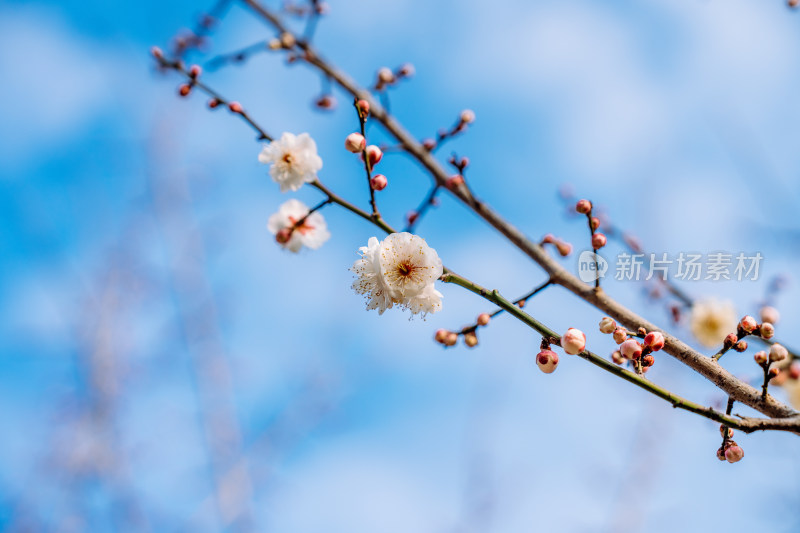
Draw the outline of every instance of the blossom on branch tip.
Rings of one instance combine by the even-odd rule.
[[[638,359],[642,354],[643,348],[641,344],[634,339],[628,339],[620,345],[620,351],[623,356],[628,359]]]
[[[345,140],[345,147],[349,152],[354,153],[359,153],[363,151],[366,147],[366,139],[359,133],[355,132],[348,135]]]
[[[775,342],[770,348],[769,353],[769,362],[779,362],[785,360],[788,356],[788,350],[783,346]]]
[[[383,154],[380,148],[376,145],[370,145],[366,147],[366,152],[369,162],[371,169],[380,162]]]
[[[569,328],[565,334],[561,338],[561,346],[566,353],[570,355],[576,355],[585,349],[586,339],[586,335],[581,331],[575,328]]]
[[[309,215],[309,208],[301,202],[295,199],[291,199],[280,206],[279,210],[269,217],[267,226],[270,232],[276,235],[276,241],[284,248],[296,253],[304,246],[313,249],[319,249],[330,237],[325,220],[319,212],[314,212]],[[302,220],[302,224],[296,225]]]
[[[758,323],[756,321],[752,316],[746,315],[740,320],[739,324],[739,328],[740,328],[747,333],[751,333],[758,327]]]
[[[690,330],[697,340],[704,346],[709,348],[719,346],[730,332],[735,330],[737,325],[736,310],[729,301],[720,302],[715,300],[696,301],[692,308],[689,320]]]
[[[370,186],[373,190],[380,191],[384,189],[388,185],[388,181],[386,177],[382,174],[377,174],[370,179]]]
[[[760,336],[764,339],[769,339],[773,337],[775,332],[774,326],[770,322],[765,322],[760,325],[759,330]]]
[[[644,339],[644,345],[649,348],[653,351],[659,351],[664,347],[665,341],[663,334],[656,331],[654,331],[647,334]]]
[[[477,317],[477,321],[476,323],[480,326],[485,326],[490,322],[491,318],[491,316],[487,313],[482,313]]]
[[[590,213],[592,209],[592,205],[590,201],[585,199],[577,201],[575,208],[577,212],[582,214],[586,214]]]
[[[605,334],[610,334],[614,332],[617,328],[617,324],[612,318],[608,317],[603,317],[599,323],[599,331]]]
[[[549,374],[555,371],[559,361],[558,355],[551,350],[545,349],[539,352],[536,357],[537,365],[542,372]]]
[[[424,238],[404,232],[391,234],[381,241],[374,237],[370,238],[367,247],[360,247],[361,258],[356,261],[351,268],[357,277],[352,286],[357,293],[365,295],[367,299],[367,309],[378,309],[379,314],[396,305],[410,310],[412,314],[425,314],[438,312],[442,306],[441,302],[442,294],[435,289],[434,282],[443,274],[443,265],[435,250],[427,245]]]
[[[465,124],[470,124],[474,122],[476,117],[474,112],[470,109],[466,109],[461,112],[460,117],[460,121]]]
[[[265,145],[258,157],[259,162],[271,165],[270,172],[272,179],[280,185],[281,192],[296,191],[305,183],[314,181],[317,177],[316,173],[322,168],[322,159],[318,156],[315,142],[306,132],[296,136],[288,132],[283,134],[280,138]]]

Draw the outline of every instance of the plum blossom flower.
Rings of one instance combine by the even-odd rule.
[[[310,210],[305,204],[295,199],[291,199],[280,206],[278,211],[270,216],[267,226],[270,232],[277,236],[283,230],[282,236],[288,229],[289,235],[288,240],[278,239],[282,247],[296,253],[304,246],[316,250],[330,238],[330,233],[327,228],[326,221],[318,211],[308,215]],[[309,216],[298,226],[295,225],[307,215]]]
[[[296,136],[291,133],[285,132],[280,138],[266,145],[258,156],[259,162],[270,165],[270,175],[275,182],[279,183],[281,192],[295,191],[301,187],[303,183],[315,181],[317,172],[322,168],[322,159],[318,156],[315,142],[306,132]]]
[[[379,314],[396,305],[410,310],[412,314],[425,314],[438,312],[441,308],[442,294],[434,288],[434,281],[443,274],[443,265],[435,250],[429,247],[421,237],[404,232],[391,234],[381,241],[374,237],[370,238],[367,247],[360,247],[361,258],[355,261],[351,269],[357,277],[352,286],[357,293],[365,295],[367,299],[367,309],[378,309]]]
[[[689,324],[691,332],[704,347],[715,347],[720,345],[728,334],[736,330],[738,322],[737,315],[732,303],[728,301],[721,302],[716,300],[697,301],[692,308]]]

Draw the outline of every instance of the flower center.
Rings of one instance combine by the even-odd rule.
[[[309,232],[314,230],[314,226],[308,225],[307,220],[303,222],[304,223],[296,227],[295,225],[299,219],[295,219],[294,217],[290,216],[288,218],[292,228],[296,231],[300,232],[301,235],[305,235]]]
[[[289,152],[288,152],[284,154],[282,159],[286,164],[291,165],[293,161],[293,157],[291,153]]]

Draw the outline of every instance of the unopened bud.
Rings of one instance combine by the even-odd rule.
[[[790,365],[788,374],[790,378],[796,380],[800,379],[800,364],[796,361]]]
[[[740,353],[745,352],[748,346],[748,345],[746,341],[742,340],[738,342],[733,346],[734,350]]]
[[[182,84],[179,88],[179,95],[183,97],[185,97],[189,95],[192,89],[191,85],[187,84]]]
[[[763,339],[769,339],[773,337],[775,333],[774,325],[768,322],[765,322],[760,325],[759,330],[760,334]]]
[[[613,362],[619,365],[621,365],[625,362],[625,358],[622,356],[621,352],[617,350],[612,353],[611,358]]]
[[[349,152],[354,153],[359,153],[363,151],[366,147],[366,139],[359,133],[355,132],[348,135],[345,140],[345,147]]]
[[[370,185],[372,189],[378,191],[383,190],[387,186],[388,182],[387,178],[382,174],[377,174],[370,179]]]
[[[744,456],[744,452],[742,448],[735,443],[733,443],[725,449],[725,459],[730,463],[735,463],[741,460]]]
[[[485,326],[490,322],[491,318],[489,314],[487,313],[481,313],[477,318],[477,324],[480,326]]]
[[[288,243],[292,236],[292,228],[281,228],[277,233],[275,238],[278,243],[282,245]]]
[[[641,344],[634,339],[629,339],[620,344],[620,351],[623,356],[628,359],[637,359],[641,357],[643,348]]]
[[[384,84],[392,84],[395,80],[395,76],[391,69],[387,67],[382,67],[377,71],[377,76],[379,83]]]
[[[383,154],[381,150],[378,146],[374,145],[370,145],[366,147],[366,152],[369,163],[372,168],[381,161]]]
[[[573,249],[571,244],[567,242],[561,241],[556,242],[556,247],[559,253],[562,257],[566,257],[570,255]]]
[[[326,110],[330,110],[335,109],[337,103],[335,98],[331,95],[326,94],[321,96],[316,100],[315,105],[320,109]]]
[[[215,98],[211,98],[208,102],[208,104],[207,104],[210,109],[214,109],[218,107],[220,103],[220,101],[219,100]]]
[[[747,333],[753,332],[758,326],[757,320],[751,316],[747,315],[740,320],[739,327],[741,329]]]
[[[152,46],[150,50],[152,56],[157,59],[162,59],[163,57],[163,52],[159,47],[155,46]]]
[[[647,334],[644,339],[644,345],[648,347],[653,351],[659,351],[664,347],[665,341],[663,334],[659,332],[655,331]]]
[[[551,244],[556,242],[556,241],[555,237],[551,234],[546,234],[542,239],[541,244]]]
[[[769,379],[772,379],[778,376],[781,372],[781,370],[777,367],[771,367],[768,371],[768,375]]]
[[[598,217],[591,217],[590,223],[593,231],[598,229],[600,225],[600,221]]]
[[[738,342],[738,336],[734,333],[729,333],[725,338],[723,342],[724,347],[730,348],[731,347]]]
[[[232,112],[241,114],[243,111],[241,104],[235,101],[228,103],[229,110]]]
[[[726,460],[725,455],[725,451],[723,447],[721,447],[717,450],[716,454],[717,458],[721,461],[725,461]]]
[[[770,362],[778,362],[782,361],[788,357],[788,350],[780,344],[776,343],[770,347],[769,354],[769,358]]]
[[[195,79],[200,76],[200,75],[202,71],[201,67],[197,65],[191,65],[193,66],[189,69],[188,74],[190,78]]]
[[[592,237],[591,241],[593,249],[597,250],[605,246],[607,242],[607,237],[602,233],[594,233]]]
[[[431,151],[436,148],[436,141],[431,138],[427,138],[423,140],[422,145],[424,149],[430,152]]]
[[[647,355],[642,357],[642,364],[644,368],[650,367],[654,365],[655,359],[653,355]]]
[[[613,338],[615,342],[619,345],[626,341],[628,337],[628,333],[626,329],[622,327],[619,327],[613,331]]]
[[[280,41],[281,45],[285,48],[292,48],[296,43],[296,39],[294,35],[289,32],[283,32],[280,37]]]
[[[794,8],[798,7],[800,4],[800,0],[788,0],[787,4],[788,4],[789,7]]]
[[[544,349],[537,354],[536,359],[537,365],[542,372],[549,374],[555,371],[559,361],[558,355],[551,350]]]
[[[772,324],[777,324],[780,318],[780,314],[777,309],[771,306],[764,306],[760,311],[760,315],[762,322],[768,322]]]
[[[586,337],[583,332],[575,328],[569,328],[565,334],[561,337],[561,345],[566,354],[575,355],[581,352],[585,349]]]
[[[447,339],[450,332],[448,330],[442,329],[438,329],[435,334],[435,338],[434,336],[435,341],[441,344],[446,344]]]
[[[369,102],[363,99],[357,100],[356,106],[361,116],[364,117],[369,116],[370,106]]]
[[[460,117],[460,122],[464,124],[470,124],[474,122],[476,117],[473,111],[469,109],[466,109],[461,112]]]
[[[406,216],[407,225],[411,226],[412,225],[416,222],[420,214],[416,211],[410,211]]]
[[[415,69],[412,63],[405,63],[398,69],[397,74],[400,77],[404,77],[406,78],[414,76],[415,72]]]
[[[451,331],[447,333],[447,336],[444,344],[447,346],[454,346],[457,342],[458,338],[458,334],[455,332]]]
[[[592,205],[590,201],[585,199],[577,201],[575,209],[579,213],[584,214],[588,214],[592,209]]]
[[[760,365],[766,364],[768,360],[768,356],[766,351],[760,351],[754,354],[754,361]]]
[[[478,345],[478,340],[477,335],[473,332],[469,332],[464,335],[464,342],[469,348],[474,347]]]
[[[603,317],[599,323],[599,329],[602,333],[607,334],[613,333],[617,327],[616,323],[612,318],[608,317]]]
[[[457,174],[450,177],[446,182],[446,186],[451,189],[454,189],[459,186],[464,184],[464,180],[463,175]]]
[[[723,425],[720,426],[720,433],[723,438],[726,438],[726,434],[727,434],[727,438],[732,438],[734,434],[734,430],[732,428],[728,427],[723,424]]]

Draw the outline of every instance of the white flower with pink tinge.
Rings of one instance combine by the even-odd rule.
[[[358,276],[352,286],[355,291],[367,297],[367,309],[378,309],[379,314],[396,305],[409,309],[412,314],[425,314],[438,312],[442,307],[441,301],[442,295],[434,288],[434,282],[443,274],[443,265],[435,250],[429,247],[421,237],[404,232],[391,234],[381,241],[374,237],[370,238],[367,246],[359,249],[362,257],[355,262],[350,269]]]
[[[295,191],[301,187],[304,183],[313,181],[317,178],[316,174],[322,167],[322,160],[317,153],[317,148],[315,142],[307,132],[296,136],[288,132],[282,134],[281,138],[271,142],[264,147],[258,157],[259,162],[271,165],[270,172],[272,179],[280,185],[280,192]]]
[[[307,218],[303,219],[310,211],[306,205],[295,199],[291,199],[280,206],[279,211],[270,216],[267,226],[270,232],[274,234],[282,247],[296,253],[304,246],[313,249],[317,249],[329,239],[330,235],[324,217],[318,212],[311,213]],[[300,220],[304,221],[301,225],[295,226]]]
[[[689,324],[692,333],[703,346],[714,347],[721,345],[726,336],[731,332],[735,332],[738,324],[737,315],[732,303],[728,301],[722,302],[714,300],[697,301],[692,308]]]

